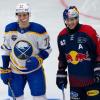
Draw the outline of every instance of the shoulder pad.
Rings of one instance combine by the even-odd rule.
[[[5,29],[5,32],[14,31],[16,31],[18,26],[17,22],[13,22],[13,23],[8,24]]]
[[[32,22],[30,23],[31,25],[31,31],[34,32],[38,33],[39,34],[44,34],[46,31],[46,29],[41,25],[37,23]]]
[[[68,34],[68,32],[66,28],[64,28],[59,34],[59,36],[62,36]]]

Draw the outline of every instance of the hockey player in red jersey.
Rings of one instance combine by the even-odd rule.
[[[43,61],[48,57],[51,51],[49,36],[45,28],[41,25],[37,23],[33,22],[29,22],[30,14],[30,8],[28,4],[26,3],[21,3],[16,6],[16,16],[18,21],[8,24],[5,29],[4,42],[2,46],[1,45],[2,55],[2,65],[0,68],[1,78],[5,84],[9,85],[10,83],[11,88],[9,88],[8,93],[12,100],[12,97],[15,96],[16,100],[24,100],[24,88],[26,84],[27,81],[33,98],[33,100],[47,100],[45,93],[46,91],[45,77],[44,73],[44,69],[42,65]],[[13,89],[13,93],[12,91]]]
[[[59,89],[61,89],[61,90],[67,87],[67,73],[66,69],[68,66],[68,72],[70,88],[70,99],[73,100],[100,100],[100,39],[97,35],[96,31],[89,25],[84,25],[79,23],[79,13],[78,9],[74,6],[70,6],[64,10],[63,15],[64,22],[66,27],[59,33],[57,43],[58,41],[59,55],[58,59],[59,61],[57,75],[56,79],[56,83]]]

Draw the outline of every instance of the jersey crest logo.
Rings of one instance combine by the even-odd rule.
[[[79,94],[77,92],[71,91],[70,95],[71,99],[79,100],[80,98],[79,99]]]
[[[77,42],[78,43],[86,43],[87,41],[88,40],[84,37],[78,37]]]
[[[32,46],[28,41],[22,40],[20,41],[19,41],[15,44],[14,48],[14,52],[15,56],[19,59],[24,60],[28,58],[32,55],[33,50]]]
[[[89,55],[87,51],[84,55],[84,53],[80,53],[76,51],[73,50],[71,51],[67,54],[66,53],[66,58],[68,63],[73,63],[71,64],[75,65],[81,62],[86,61],[90,61],[91,59],[90,60]]]

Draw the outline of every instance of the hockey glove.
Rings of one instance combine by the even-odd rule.
[[[95,81],[96,83],[100,83],[100,71],[95,71],[94,73]]]
[[[62,71],[58,70],[57,73],[56,80],[56,84],[58,87],[58,88],[62,90],[67,87],[67,71]]]
[[[7,69],[9,68],[5,69],[1,68],[0,69],[1,78],[4,84],[8,84],[8,81],[11,81],[12,77],[12,74],[11,69]]]
[[[34,70],[38,68],[43,62],[43,59],[37,55],[36,56],[32,56],[28,59],[27,59],[26,63],[26,67],[28,71]]]

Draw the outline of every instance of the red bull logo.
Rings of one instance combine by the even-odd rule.
[[[72,51],[68,54],[66,54],[66,58],[68,63],[77,64],[80,62],[84,61],[85,60],[90,60],[89,56],[88,58],[88,53],[85,54],[76,52],[77,51]]]

